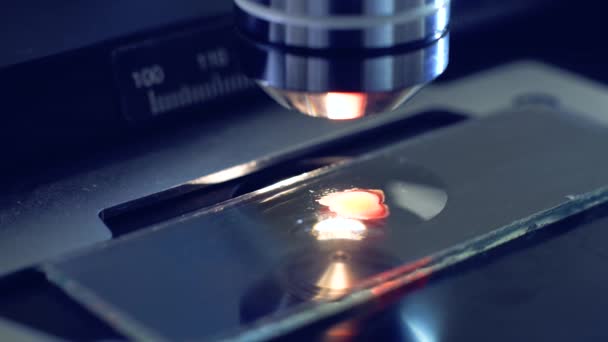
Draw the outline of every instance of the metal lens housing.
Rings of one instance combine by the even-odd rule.
[[[341,120],[361,118],[365,116],[394,110],[416,93],[420,88],[442,74],[448,63],[449,41],[448,26],[450,0],[309,0],[305,1],[285,0],[235,0],[237,16],[237,25],[241,34],[241,63],[249,77],[253,78],[271,97],[284,106],[312,116]]]

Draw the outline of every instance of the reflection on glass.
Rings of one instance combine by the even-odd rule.
[[[425,325],[418,321],[405,320],[405,324],[410,331],[412,336],[416,342],[436,342],[437,340],[434,335],[433,331],[432,331]]]
[[[332,217],[318,222],[314,225],[312,233],[319,240],[345,239],[352,240],[361,240],[364,236],[366,228],[365,224],[358,220],[339,217]]]
[[[191,181],[188,183],[191,184],[200,185],[217,184],[229,181],[248,174],[256,170],[259,166],[257,161],[253,161],[251,162],[239,165],[220,171],[207,175]]]
[[[312,300],[320,300],[329,299],[339,294],[343,293],[354,285],[355,281],[353,278],[356,277],[352,272],[350,265],[348,264],[349,256],[346,252],[338,251],[332,257],[330,263],[321,276],[315,285],[319,288],[319,293]]]
[[[442,189],[426,185],[400,181],[393,181],[388,184],[387,191],[391,195],[391,199],[395,205],[415,215],[423,220],[429,220],[439,214],[446,206],[448,197],[446,192]]]
[[[285,292],[301,301],[317,301],[334,300],[348,293],[354,286],[388,268],[397,263],[397,262],[385,254],[372,248],[368,248],[356,241],[345,240],[333,243],[323,244],[313,250],[305,250],[288,258],[285,264],[278,268],[281,286]]]

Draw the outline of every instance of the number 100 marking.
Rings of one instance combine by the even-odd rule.
[[[164,71],[161,66],[157,65],[151,65],[153,66],[142,68],[141,70],[132,72],[131,75],[133,79],[136,88],[148,88],[153,86],[163,84],[165,77]]]

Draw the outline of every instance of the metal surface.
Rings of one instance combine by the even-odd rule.
[[[441,74],[448,65],[449,55],[449,35],[443,37],[425,46],[420,46],[416,49],[369,54],[364,51],[349,51],[327,55],[318,55],[291,51],[253,43],[246,45],[242,54],[248,57],[241,62],[248,76],[259,81],[262,85],[288,91],[317,92],[397,92],[415,86],[426,84]]]
[[[257,39],[271,43],[304,48],[385,48],[415,42],[436,39],[448,29],[450,0],[363,0],[344,2],[329,0],[323,1],[319,0],[303,2],[252,0],[235,0],[237,7],[237,21],[241,29]]]
[[[95,156],[97,160],[114,160],[104,166],[90,160],[87,168],[82,168],[75,174],[61,176],[42,184],[36,183],[5,186],[0,213],[0,273],[4,274],[64,253],[96,244],[113,237],[98,215],[101,210],[163,190],[253,160],[310,146],[369,127],[391,122],[409,114],[435,108],[443,108],[476,116],[485,115],[512,106],[514,100],[524,95],[542,93],[559,99],[561,106],[595,119],[601,124],[608,124],[608,118],[603,114],[606,107],[606,88],[583,78],[537,63],[524,62],[505,66],[458,81],[424,89],[403,111],[359,122],[345,123],[325,122],[302,116],[287,115],[285,110],[275,107],[262,108],[238,119],[224,122],[205,122],[174,132],[159,141],[142,141],[140,146],[134,146],[108,154]],[[163,142],[173,138],[171,147]],[[215,133],[210,135],[200,133],[206,131]],[[269,127],[282,127],[269,131]]]
[[[353,51],[331,52],[327,54],[317,54],[300,51],[293,51],[243,40],[242,55],[248,57],[241,60],[244,70],[248,76],[252,78],[269,94],[282,105],[290,109],[294,109],[311,116],[333,119],[356,119],[368,115],[392,111],[411,97],[422,87],[443,73],[448,64],[449,54],[449,36],[445,35],[431,43],[410,49],[371,53],[364,51]]]
[[[257,81],[265,90],[286,107],[315,117],[357,119],[366,115],[391,111],[415,93],[414,89],[424,85],[442,74],[448,63],[448,32],[450,0],[398,0],[339,2],[333,0],[305,2],[235,0],[237,11],[236,22],[241,34],[247,38],[241,40],[245,57],[243,63],[246,74]],[[344,92],[360,94],[365,103],[355,108],[351,106],[335,108],[335,102],[357,105],[357,101],[330,101],[331,94]],[[293,100],[294,92],[299,99]]]
[[[607,184],[608,161],[596,159],[608,142],[608,127],[559,111],[538,106],[513,110],[486,119],[470,121],[380,150],[348,163],[310,172],[216,206],[186,215],[78,254],[45,264],[44,268],[52,280],[72,296],[130,336],[139,340],[159,336],[171,340],[198,340],[225,334],[244,325],[238,312],[245,295],[265,273],[276,273],[278,286],[257,295],[267,299],[258,301],[258,319],[271,315],[284,323],[262,326],[265,332],[289,330],[303,320],[368,301],[408,283],[413,278],[425,276],[529,233],[608,199],[608,191],[593,192]],[[316,223],[335,216],[318,203],[325,195],[352,188],[385,190],[390,215],[378,221],[359,220],[372,232],[368,238],[320,240],[309,231]],[[433,189],[428,194],[447,194],[447,205],[433,196],[416,196],[415,201],[424,203],[438,216],[424,215],[400,195],[404,191],[390,191],[396,183],[408,192],[415,188]],[[320,302],[292,320],[281,316],[309,301]],[[362,289],[346,297],[335,298],[352,287]],[[290,295],[295,298],[288,307],[280,297]],[[324,299],[340,299],[325,306]],[[340,255],[327,265],[328,257]],[[580,168],[592,163],[594,168]],[[204,316],[207,324],[199,323]]]

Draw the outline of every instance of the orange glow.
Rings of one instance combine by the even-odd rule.
[[[321,288],[333,290],[345,290],[351,287],[353,283],[350,272],[345,264],[341,262],[335,262],[330,265],[321,276],[316,285]]]
[[[361,240],[364,236],[366,228],[365,224],[357,220],[337,217],[320,221],[313,226],[313,234],[319,240],[348,239],[346,240]]]
[[[325,106],[327,114],[327,118],[334,120],[345,120],[356,119],[365,116],[365,110],[367,106],[367,98],[366,94],[360,93],[329,92],[328,92],[325,96]]]
[[[358,330],[358,326],[356,321],[346,321],[348,322],[341,323],[331,328],[326,332],[321,340],[324,341],[350,341],[354,340],[357,335]]]
[[[380,281],[380,285],[374,287],[370,290],[374,296],[380,297],[401,289],[408,285],[416,282],[423,281],[420,285],[424,285],[424,281],[428,279],[432,274],[432,270],[423,268],[433,261],[433,257],[426,257],[412,263],[404,265],[383,273],[376,276],[376,279]]]
[[[389,215],[389,209],[384,203],[385,198],[383,190],[365,189],[352,189],[328,194],[318,200],[318,203],[329,208],[329,210],[341,217],[359,220],[371,220],[384,218]]]
[[[313,300],[319,300],[334,299],[346,293],[354,285],[357,278],[357,274],[353,272],[352,264],[349,262],[350,258],[349,254],[342,251],[336,251],[333,255],[331,261],[324,270],[314,285],[319,289]]]

